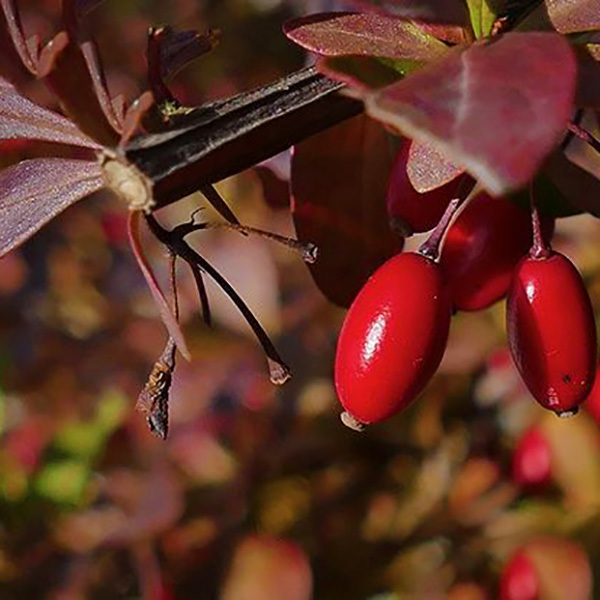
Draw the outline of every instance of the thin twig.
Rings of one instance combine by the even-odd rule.
[[[184,239],[185,226],[181,226],[170,231],[162,227],[152,214],[145,216],[149,227],[159,241],[163,243],[170,251],[187,262],[190,266],[194,265],[210,276],[221,288],[238,308],[253,331],[264,351],[268,360],[271,382],[282,385],[290,376],[290,371],[281,358],[270,339],[252,312],[229,283],[212,265],[192,248],[187,243]]]

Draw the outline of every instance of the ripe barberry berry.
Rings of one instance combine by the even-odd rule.
[[[507,308],[507,324],[509,344],[513,358],[522,377],[530,392],[540,404],[562,416],[574,415],[578,406],[589,395],[594,379],[597,359],[595,322],[591,303],[581,276],[573,264],[562,253],[550,252],[547,256],[523,258],[517,267],[509,290]]]
[[[451,225],[446,236],[440,257],[440,263],[448,279],[454,308],[465,311],[474,311],[486,308],[505,296],[509,287],[514,269],[521,258],[526,255],[532,243],[532,227],[530,213],[520,208],[506,198],[492,197],[483,191],[474,197]],[[551,238],[554,227],[554,220],[550,218],[542,218],[542,230],[546,240]]]
[[[532,427],[518,440],[512,459],[512,480],[519,486],[529,491],[538,491],[543,489],[552,481],[552,458],[550,445],[543,433],[538,427]]]
[[[378,269],[361,290],[348,312],[339,337],[335,365],[335,383],[338,395],[346,411],[346,423],[367,424],[383,421],[409,405],[423,389],[438,367],[446,346],[451,314],[450,298],[439,265],[432,260],[418,253],[407,253],[395,256]]]
[[[389,181],[386,199],[391,228],[405,236],[428,231],[434,228],[440,220],[452,199],[456,198],[461,184],[465,193],[472,185],[472,179],[467,186],[463,177],[459,177],[438,188],[422,193],[415,190],[406,171],[411,141],[403,140],[393,165]]]
[[[517,552],[510,560],[505,567],[501,576],[499,596],[499,600],[539,600],[540,594],[540,585],[537,573],[530,559],[522,552]]]

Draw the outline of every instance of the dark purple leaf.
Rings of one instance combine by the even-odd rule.
[[[202,34],[195,31],[174,32],[170,27],[150,28],[147,45],[148,83],[157,103],[172,102],[176,100],[164,81],[192,61],[213,49],[218,43],[220,39],[220,32],[210,30]]]
[[[0,0],[0,7],[3,14],[0,18],[0,29],[5,29],[8,33],[12,42],[12,46],[18,55],[24,67],[33,74],[36,74],[38,59],[38,48],[37,44],[27,42],[23,31],[18,11],[15,4],[14,0]],[[3,55],[2,60],[10,59],[11,58]],[[0,33],[0,38],[5,34]]]
[[[594,57],[590,52],[591,44],[584,47],[580,46],[575,46],[577,58],[578,74],[577,82],[576,103],[579,108],[600,108],[600,64],[597,57]]]
[[[560,192],[574,207],[590,213],[596,217],[600,217],[600,180],[586,170],[568,159],[562,151],[558,150],[551,154],[545,166],[544,172]]]
[[[88,137],[83,134],[72,122],[60,115],[34,104],[20,94],[9,82],[0,78],[0,139],[28,139],[55,142],[97,149],[101,147]]]
[[[218,45],[221,37],[221,32],[217,30],[208,30],[202,33],[195,31],[188,31],[176,32],[169,28],[162,28],[164,33],[161,39],[160,48],[160,67],[163,78],[166,79],[172,76],[178,71],[197,58],[210,51]]]
[[[40,56],[38,71],[38,76],[46,82],[59,99],[64,110],[76,123],[83,132],[104,146],[113,147],[118,144],[120,137],[119,132],[114,128],[103,107],[106,103],[97,94],[98,77],[90,72],[87,59],[79,45],[71,40],[65,31],[58,34],[51,42],[44,47]]]
[[[46,158],[23,161],[0,172],[0,256],[5,254],[22,243],[37,231],[50,220],[75,202],[99,189],[103,186],[103,177],[98,163],[89,161]]]
[[[142,211],[135,211],[130,213],[128,224],[128,231],[130,243],[134,255],[151,292],[161,318],[169,334],[174,341],[178,349],[186,360],[191,360],[191,356],[186,344],[184,336],[177,319],[174,313],[173,309],[163,293],[151,267],[147,259],[142,245],[140,227],[142,216]]]
[[[439,58],[446,53],[447,47],[440,41],[424,32],[418,25],[410,21],[372,13],[322,13],[293,20],[285,24],[284,29],[287,36],[302,47],[323,56],[358,55],[375,56],[424,62]]]
[[[379,124],[365,116],[361,115],[310,138],[295,147],[292,160],[292,212],[298,236],[301,241],[315,243],[319,251],[317,262],[308,266],[319,288],[329,300],[347,308],[373,271],[387,259],[402,249],[403,239],[390,231],[385,201],[388,180],[393,157],[387,134]]]
[[[452,162],[467,169],[493,194],[502,195],[527,184],[545,158],[561,139],[572,113],[577,70],[574,53],[563,36],[553,33],[508,33],[493,43],[479,44],[463,51],[455,50],[445,59],[421,70],[383,90],[365,95],[366,108],[368,113],[410,137],[437,148]]]
[[[96,43],[92,40],[87,40],[80,44],[80,49],[87,65],[88,71],[91,78],[96,96],[104,114],[113,129],[117,132],[121,132],[123,127],[123,122],[122,115],[115,111],[101,64],[98,49]]]

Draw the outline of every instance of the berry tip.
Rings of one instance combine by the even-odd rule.
[[[357,420],[354,416],[349,413],[350,412],[344,411],[340,416],[341,422],[347,427],[355,431],[360,432],[365,431],[366,425]]]

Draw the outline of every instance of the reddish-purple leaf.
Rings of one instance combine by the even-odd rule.
[[[101,64],[98,49],[94,40],[88,40],[81,43],[79,47],[86,63],[89,74],[91,78],[96,96],[104,114],[113,129],[117,132],[121,132],[123,124],[120,114],[115,111],[106,80]]]
[[[427,34],[431,35],[441,41],[454,45],[465,45],[469,43],[469,35],[466,28],[462,26],[419,22],[418,24]]]
[[[92,149],[97,149],[101,147],[88,137],[83,134],[72,122],[60,115],[31,102],[20,94],[9,82],[0,77],[0,139],[28,139],[55,142],[79,146]]]
[[[598,0],[544,0],[523,22],[518,28],[524,30],[533,30],[554,29],[562,33],[570,33],[594,30],[600,29],[600,5]]]
[[[323,13],[292,20],[285,24],[284,29],[287,36],[302,47],[323,56],[358,55],[376,56],[425,62],[439,58],[447,52],[447,46],[410,21],[372,13]]]
[[[169,78],[192,61],[216,47],[220,41],[221,33],[219,30],[208,30],[202,33],[195,31],[188,31],[176,32],[169,28],[163,28],[164,33],[160,41],[160,70],[164,79]]]
[[[525,186],[561,138],[572,113],[577,71],[574,53],[563,36],[555,33],[508,33],[493,43],[479,44],[463,51],[454,51],[445,59],[421,70],[383,90],[365,95],[366,109],[372,116],[396,128],[410,137],[438,148],[450,161],[465,167],[493,194],[500,195]]]
[[[44,80],[59,99],[64,110],[77,124],[82,131],[104,146],[112,147],[118,144],[120,136],[111,123],[104,110],[105,100],[98,96],[98,77],[91,73],[86,56],[79,45],[71,40],[65,31],[58,33],[50,43],[45,46],[40,56],[38,71],[38,76]]]
[[[408,178],[415,190],[422,194],[442,186],[454,179],[464,172],[464,169],[451,164],[443,155],[430,145],[420,143],[416,141],[410,144],[409,156],[406,168]]]
[[[295,147],[292,160],[292,212],[298,236],[301,241],[315,243],[319,250],[318,261],[308,266],[319,288],[329,300],[341,306],[348,307],[371,273],[387,259],[402,249],[403,239],[390,231],[385,202],[388,181],[393,157],[386,133],[379,124],[365,116],[361,115],[325,131],[308,139]]]
[[[29,44],[26,40],[22,27],[19,14],[15,4],[14,0],[0,0],[0,7],[4,16],[0,20],[0,28],[5,28],[9,35],[14,49],[18,55],[24,67],[34,75],[37,69],[38,55],[38,48],[37,44]],[[3,55],[3,60],[10,58]]]
[[[120,146],[124,146],[143,126],[145,120],[148,115],[152,115],[156,105],[154,94],[150,91],[146,91],[139,96],[127,109],[124,115],[121,134]]]
[[[466,4],[461,0],[352,0],[351,4],[365,11],[370,10],[382,11],[406,18],[432,23],[457,25],[463,27],[469,26],[470,22]]]
[[[133,253],[151,292],[161,318],[169,334],[174,341],[179,351],[188,361],[192,359],[186,344],[184,336],[177,319],[170,304],[163,293],[151,267],[147,259],[142,245],[140,228],[142,216],[142,211],[132,211],[129,216],[128,225],[128,231],[130,243]]]
[[[98,162],[50,158],[23,161],[0,172],[0,257],[21,244],[50,220],[75,202],[99,189],[103,186],[103,178]]]

